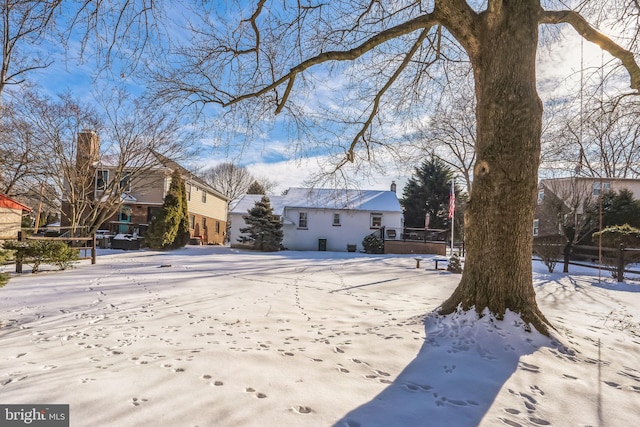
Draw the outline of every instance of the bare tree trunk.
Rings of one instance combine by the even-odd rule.
[[[472,55],[477,103],[477,140],[473,187],[465,215],[466,240],[468,252],[461,282],[450,298],[441,307],[441,314],[453,313],[460,305],[464,310],[475,306],[477,313],[482,313],[485,308],[498,315],[504,314],[507,308],[520,313],[524,321],[532,324],[540,332],[547,333],[548,322],[537,307],[532,280],[532,228],[536,196],[542,117],[542,105],[536,90],[535,65],[539,18],[536,2],[504,2],[500,12],[484,16],[477,53]]]

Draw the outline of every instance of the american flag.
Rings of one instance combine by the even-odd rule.
[[[449,207],[448,218],[450,219],[454,217],[455,209],[455,198],[454,185],[452,180],[450,194]]]

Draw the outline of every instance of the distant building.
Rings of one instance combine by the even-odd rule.
[[[577,177],[569,177],[565,178],[544,179],[539,182],[537,200],[533,226],[533,236],[545,236],[562,234],[562,224],[580,224],[583,220],[587,209],[597,203],[600,195],[610,191],[617,192],[623,189],[629,190],[636,199],[640,199],[640,180],[636,179]]]
[[[118,211],[104,222],[100,229],[109,230],[110,234],[137,234],[143,237],[150,221],[159,214],[170,185],[172,172],[178,169],[185,182],[191,237],[204,244],[224,244],[228,209],[228,198],[174,161],[154,152],[157,164],[140,176],[131,180],[125,171],[118,184],[122,192],[120,205]],[[77,164],[85,167],[80,169],[90,175],[87,181],[88,189],[87,193],[92,200],[100,200],[104,191],[115,178],[115,167],[97,162],[99,143],[98,134],[88,131],[78,135],[78,153]],[[62,230],[69,226],[69,203],[63,200],[61,226]],[[87,162],[90,162],[91,167],[86,167]]]
[[[347,245],[355,245],[361,251],[363,238],[385,227],[392,229],[401,229],[403,220],[402,211],[396,193],[392,191],[368,190],[345,190],[298,188],[290,188],[284,196],[268,196],[275,215],[279,216],[283,224],[283,246],[288,249],[306,251],[318,250],[337,251],[347,251]],[[230,242],[232,246],[240,244],[244,238],[239,229],[246,227],[243,217],[263,195],[245,195],[231,210]]]
[[[5,195],[0,193],[0,240],[13,240],[18,238],[18,234],[21,229],[22,219],[24,215],[32,211],[32,209],[13,199]]]

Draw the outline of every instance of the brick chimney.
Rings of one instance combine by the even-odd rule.
[[[395,181],[392,181],[390,188],[390,191],[394,192],[395,194],[396,192],[396,185]]]
[[[78,170],[86,170],[99,160],[99,137],[95,131],[91,130],[84,130],[78,134],[77,141],[76,166]]]

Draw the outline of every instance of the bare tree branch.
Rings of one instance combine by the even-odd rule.
[[[285,82],[288,82],[288,89],[293,86],[293,82],[298,74],[316,65],[332,61],[345,61],[355,59],[370,51],[376,47],[390,40],[422,29],[429,28],[438,22],[432,14],[427,14],[380,32],[354,48],[344,51],[330,51],[321,53],[304,61],[289,70],[289,72],[270,84],[255,92],[244,94],[233,98],[226,102],[220,102],[223,107],[229,106],[251,98],[257,98],[277,88]],[[284,101],[288,98],[287,92],[285,92]],[[283,107],[279,107],[277,111],[281,111]]]
[[[620,60],[630,75],[630,87],[640,92],[640,67],[635,61],[633,53],[623,48],[608,37],[595,29],[578,13],[569,10],[563,11],[542,11],[540,22],[543,24],[553,24],[568,23],[584,38],[589,41],[596,44],[604,50]]]
[[[353,163],[354,157],[354,149],[361,138],[364,142],[364,134],[371,125],[374,118],[377,114],[379,110],[380,100],[385,93],[397,79],[399,75],[403,72],[411,60],[426,38],[431,27],[428,27],[423,30],[410,50],[405,56],[401,64],[400,65],[389,79],[378,92],[374,98],[373,102],[373,106],[369,115],[363,124],[359,132],[355,135],[347,152],[347,160]]]

